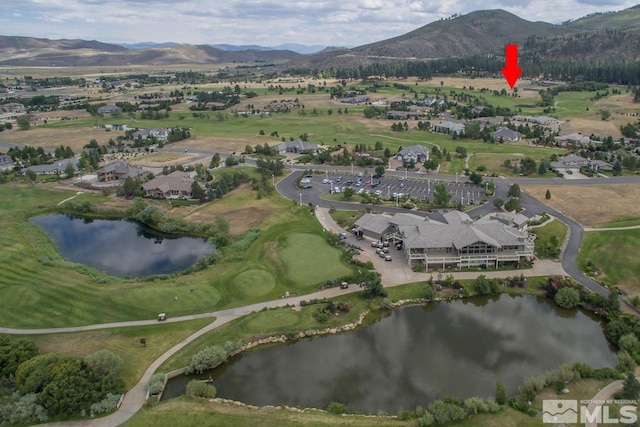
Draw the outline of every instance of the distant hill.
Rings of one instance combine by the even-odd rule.
[[[566,26],[572,29],[583,30],[623,30],[640,31],[640,4],[631,8],[616,12],[602,13],[594,14],[569,22]]]
[[[249,63],[253,62],[286,63],[288,67],[329,68],[349,68],[380,62],[393,62],[401,60],[420,60],[481,55],[503,56],[505,44],[517,43],[520,47],[519,53],[523,59],[544,60],[598,61],[602,63],[625,60],[629,62],[640,61],[640,5],[620,12],[594,14],[558,25],[541,22],[531,22],[503,10],[483,10],[436,21],[400,36],[353,48],[306,46],[293,43],[271,48],[255,45],[236,46],[227,44],[213,45],[195,45],[168,43],[136,43],[122,46],[95,41],[73,40],[51,40],[39,38],[0,36],[0,65],[27,66],[94,66]]]
[[[262,62],[282,62],[298,60],[303,56],[298,53],[286,50],[273,50],[269,51],[249,50],[231,52],[205,45],[196,46],[192,45],[174,45],[133,49],[128,49],[122,46],[93,41],[71,40],[53,40],[22,37],[0,36],[0,65],[27,66],[90,66],[153,65],[190,64],[208,64]]]

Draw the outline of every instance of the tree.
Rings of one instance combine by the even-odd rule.
[[[435,170],[437,169],[439,164],[437,160],[434,158],[430,158],[423,163],[423,167],[425,168],[427,172],[430,170]]]
[[[480,137],[481,127],[479,122],[477,121],[470,121],[472,122],[468,122],[465,126],[465,130],[464,132],[467,137],[471,139],[479,139]]]
[[[623,384],[623,388],[620,394],[623,399],[630,399],[634,400],[637,399],[640,394],[640,383],[635,376],[634,372],[629,372],[625,378]]]
[[[105,376],[118,374],[122,368],[123,362],[122,358],[107,350],[101,350],[97,352],[84,357],[84,361],[89,371],[101,377]]]
[[[521,193],[521,190],[518,184],[516,182],[509,187],[508,194],[510,197],[514,197],[515,198],[520,197]]]
[[[469,176],[469,181],[474,184],[477,185],[483,184],[482,183],[483,179],[482,175],[479,174],[474,171]]]
[[[499,405],[503,405],[506,404],[507,399],[505,386],[502,382],[498,380],[496,383],[495,400]]]
[[[505,202],[503,199],[499,198],[495,198],[493,201],[493,205],[497,208],[500,209],[504,206]]]
[[[565,286],[558,290],[554,300],[558,306],[569,309],[577,306],[580,301],[579,295],[577,291],[569,287]]]
[[[211,169],[218,167],[220,164],[220,157],[219,153],[216,152],[212,157],[210,164],[210,168],[213,168]]]
[[[448,205],[451,199],[452,195],[447,190],[444,184],[440,183],[435,185],[433,203],[438,207],[444,207]]]
[[[385,167],[382,165],[378,165],[377,167],[376,165],[375,171],[376,175],[380,176],[384,175],[385,171]]]
[[[545,195],[545,199],[549,200],[550,198],[551,200],[551,193],[549,189],[547,189]]]
[[[613,176],[618,176],[622,175],[622,164],[620,160],[616,160],[612,168],[612,172]]]
[[[508,212],[514,211],[518,212],[522,209],[519,198],[510,197],[509,199],[504,205],[505,210],[510,211]]]
[[[202,202],[206,200],[206,193],[205,191],[200,185],[197,181],[194,181],[191,186],[191,194],[193,199],[196,199]]]
[[[343,198],[346,200],[350,200],[354,197],[355,193],[355,190],[351,187],[346,187],[344,191],[343,192]]]
[[[538,168],[538,174],[540,175],[544,175],[547,173],[548,169],[547,163],[545,160],[541,160],[541,161]]]
[[[364,293],[365,297],[370,298],[381,296],[383,297],[387,295],[387,294],[383,287],[381,282],[381,278],[380,274],[374,271],[368,270],[359,270],[355,275],[354,280],[358,285],[364,289]]]
[[[14,341],[10,340],[7,336],[0,336],[0,378],[5,377],[14,376],[20,364],[38,355],[38,349],[34,342],[25,339],[21,339]]]
[[[68,162],[65,168],[65,174],[67,178],[71,178],[75,176],[75,167],[73,163],[74,162]]]
[[[611,116],[611,112],[608,110],[600,110],[601,120],[605,121],[609,119]]]
[[[27,119],[19,119],[17,122],[18,128],[21,130],[28,130],[31,128],[31,124],[29,120]]]

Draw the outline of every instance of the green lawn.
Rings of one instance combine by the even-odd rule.
[[[340,257],[341,251],[335,248],[328,246],[324,237],[315,234],[305,233],[291,234],[286,241],[286,246],[279,252],[279,256],[286,266],[288,277],[294,282],[300,284],[313,285],[329,278],[338,278],[350,274],[351,270],[342,263]]]
[[[637,258],[640,251],[640,229],[629,229],[631,230],[614,231],[584,232],[583,240],[578,257],[578,266],[583,270],[588,260],[592,262],[601,273],[596,279],[608,285],[619,286],[633,295],[640,295],[640,283],[638,279],[640,275],[640,263]]]
[[[535,243],[535,252],[537,256],[542,257],[546,256],[540,253],[542,247],[547,246],[554,238],[558,248],[562,245],[566,237],[568,229],[566,225],[561,221],[557,220],[554,220],[543,226],[532,228],[532,230],[537,236]]]
[[[148,280],[130,280],[114,278],[90,269],[67,262],[61,257],[48,237],[27,220],[31,216],[52,211],[59,202],[71,196],[72,192],[54,192],[35,187],[1,185],[0,190],[0,228],[0,261],[3,267],[0,277],[0,315],[4,327],[56,327],[155,318],[158,312],[166,312],[173,317],[222,309],[278,298],[287,291],[297,295],[312,292],[321,281],[348,273],[349,269],[340,261],[340,251],[329,246],[322,237],[322,227],[305,206],[301,208],[287,203],[279,203],[278,224],[270,224],[246,252],[243,259],[233,262],[222,262],[195,273]],[[334,265],[324,269],[311,269],[311,274],[306,275],[304,258],[296,259],[293,253],[329,260]],[[99,202],[106,198],[100,196],[81,195],[78,199]],[[289,237],[297,234],[310,235],[305,238],[295,238],[289,243]],[[288,247],[292,248],[283,257],[279,255]],[[292,272],[294,279],[287,274],[288,269]],[[275,194],[271,197],[282,198]]]

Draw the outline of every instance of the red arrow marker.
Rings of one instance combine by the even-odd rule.
[[[522,68],[518,68],[518,45],[514,44],[507,44],[505,47],[505,60],[506,66],[502,68],[502,72],[505,78],[512,90],[516,83],[522,72]]]

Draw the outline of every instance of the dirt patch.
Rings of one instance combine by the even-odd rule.
[[[129,161],[130,164],[135,165],[139,165],[153,167],[161,167],[182,164],[188,159],[192,161],[192,156],[184,154],[165,152],[156,152],[158,153],[145,154]]]
[[[106,145],[110,139],[115,139],[119,134],[124,135],[124,132],[107,132],[103,129],[85,128],[76,128],[72,127],[55,129],[35,127],[29,130],[25,131],[15,129],[2,132],[2,140],[18,144],[40,147],[47,149],[55,149],[61,145],[70,147],[75,151],[81,151],[84,146],[94,139],[101,145]]]
[[[640,197],[640,186],[633,184],[609,184],[607,185],[556,185],[552,186],[536,185],[524,185],[522,189],[551,207],[565,214],[585,226],[595,227],[618,220],[640,218],[640,204],[633,202]],[[551,193],[551,200],[545,200],[545,194],[548,188]]]
[[[182,210],[173,209],[170,213],[182,216],[188,221],[207,222],[214,222],[216,215],[223,215],[229,224],[231,233],[235,235],[243,233],[253,227],[259,226],[264,220],[277,212],[280,209],[268,199],[256,199],[254,191],[245,186],[245,187],[233,191],[220,200],[198,207],[190,212],[186,212]]]
[[[226,137],[204,136],[194,136],[189,139],[174,143],[171,144],[172,147],[181,149],[186,148],[196,150],[205,150],[226,153],[239,153],[243,152],[247,144],[255,145],[255,142],[247,139],[235,139]]]

